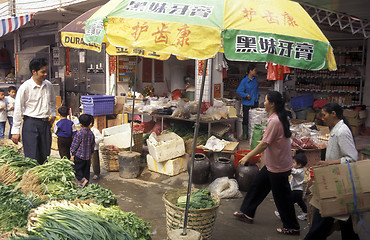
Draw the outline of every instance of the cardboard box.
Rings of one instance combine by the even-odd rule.
[[[115,119],[111,119],[107,120],[107,126],[108,128],[120,125],[124,124],[123,123],[123,114],[117,114],[116,118]]]
[[[123,112],[124,104],[114,104],[113,109],[113,114],[122,114]]]
[[[310,122],[314,122],[314,121],[316,117],[316,112],[312,111],[310,111],[306,113],[306,120]]]
[[[313,168],[314,174],[314,193],[313,198],[318,202],[321,214],[323,217],[330,216],[337,216],[352,213],[354,209],[354,202],[352,185],[354,185],[356,194],[357,204],[357,210],[361,212],[370,210],[370,176],[367,171],[370,167],[370,160],[362,160],[350,164],[352,178],[347,164],[339,164]]]
[[[119,104],[124,105],[126,101],[126,97],[124,96],[116,96],[115,99],[115,104]]]
[[[158,162],[149,154],[147,154],[147,159],[148,169],[152,171],[167,175],[172,176],[176,175],[182,172],[187,170],[187,164],[190,159],[190,158],[189,154],[186,154],[180,157],[175,158],[162,162]]]
[[[329,134],[330,132],[330,130],[328,126],[323,126],[317,125],[317,129],[321,132],[322,132],[323,135]]]

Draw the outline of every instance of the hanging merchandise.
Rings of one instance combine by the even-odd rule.
[[[281,65],[269,62],[268,62],[266,67],[268,71],[267,74],[267,79],[270,80],[283,80],[284,78],[284,74],[289,73],[290,73],[290,71],[289,67],[288,67]]]

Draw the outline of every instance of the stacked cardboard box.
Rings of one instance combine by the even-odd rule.
[[[362,128],[364,124],[367,116],[367,114],[366,110],[359,111],[349,110],[345,109],[343,112],[344,117],[346,117],[351,127],[353,135],[356,136],[357,136],[360,134],[361,126]]]
[[[370,169],[370,160],[363,160],[348,164],[340,164],[317,167],[313,168],[314,174],[313,197],[310,203],[319,209],[321,214],[323,217],[330,216],[338,216],[353,213],[355,210],[355,200],[357,207],[357,211],[362,212],[370,210],[370,176],[368,173],[368,169]],[[355,191],[353,191],[353,184],[355,187]],[[356,193],[354,198],[354,192]]]

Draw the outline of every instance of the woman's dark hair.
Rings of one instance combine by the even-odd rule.
[[[299,148],[296,152],[295,156],[292,158],[295,159],[296,163],[301,165],[301,167],[305,167],[307,164],[308,160],[306,155],[305,154],[304,150],[300,149]]]
[[[274,109],[279,119],[283,126],[284,131],[284,135],[286,138],[290,138],[292,134],[290,130],[290,126],[288,118],[287,112],[285,109],[284,104],[285,102],[281,93],[276,91],[269,91],[267,94],[267,98],[270,103],[274,103],[275,108]]]
[[[352,130],[347,119],[343,116],[343,109],[339,104],[332,102],[325,104],[322,108],[325,112],[330,113],[335,112],[338,119],[343,120],[343,121],[348,127],[351,131],[352,133]]]
[[[247,74],[251,73],[249,72],[255,69],[256,68],[256,64],[252,63],[248,65],[247,70]]]
[[[33,58],[29,64],[29,67],[31,74],[33,70],[37,72],[38,71],[43,67],[48,65],[48,63],[46,59],[44,58],[34,58],[34,60]]]

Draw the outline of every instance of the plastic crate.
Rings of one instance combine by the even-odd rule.
[[[104,95],[87,95],[85,96],[81,96],[81,98],[83,106],[83,111],[85,114],[89,114],[94,116],[105,115],[113,114],[114,100],[114,96]]]
[[[290,103],[291,101],[291,107],[294,109],[292,110],[297,110],[306,108],[311,107],[313,106],[314,98],[314,96],[310,94],[308,95],[303,95],[291,98]]]

